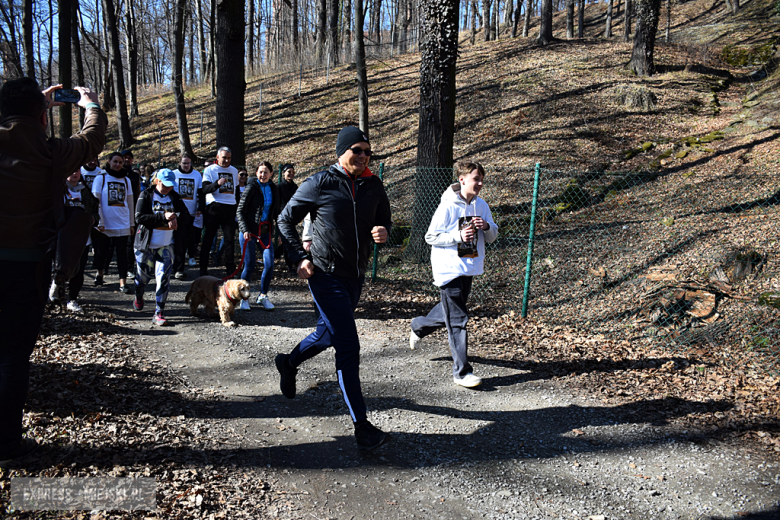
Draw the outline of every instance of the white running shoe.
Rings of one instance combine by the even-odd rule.
[[[250,310],[250,306],[247,300],[242,300],[239,307],[240,310]]]
[[[473,388],[481,385],[482,381],[479,377],[475,376],[473,373],[469,373],[461,379],[453,378],[454,383],[461,386],[468,388]]]
[[[265,310],[270,311],[274,309],[275,307],[270,301],[267,296],[261,296],[263,295],[257,297],[256,303],[262,305],[264,309]]]
[[[195,258],[190,257],[188,261],[188,265],[191,266],[191,267],[196,265],[196,261]]]
[[[82,313],[83,311],[82,307],[74,300],[72,300],[67,302],[67,309],[71,312],[78,313]]]
[[[422,338],[418,336],[412,331],[410,331],[409,341],[409,345],[411,350],[414,350],[421,345],[422,339]]]

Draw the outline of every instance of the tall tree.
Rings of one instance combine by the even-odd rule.
[[[59,82],[64,88],[68,89],[72,88],[72,67],[71,44],[71,0],[58,0],[58,38],[59,64],[58,68]],[[67,139],[73,134],[72,129],[72,104],[65,104],[59,107],[59,137],[63,139]]]
[[[126,11],[126,22],[125,31],[128,68],[129,93],[130,97],[130,117],[136,117],[139,115],[137,95],[138,74],[137,69],[138,62],[137,41],[137,35],[135,17],[134,0],[127,0]]]
[[[355,11],[354,15],[355,25],[355,30],[354,53],[357,73],[359,116],[359,126],[367,136],[370,131],[369,125],[368,96],[367,74],[366,67],[363,29],[365,17],[365,12],[363,0],[354,0]]]
[[[244,0],[221,0],[218,5],[216,16],[215,41],[216,63],[216,88],[218,95],[216,99],[216,147],[227,146],[232,149],[232,159],[234,164],[241,165],[245,164],[244,121],[244,96],[246,88],[244,66],[245,51],[244,42]]]
[[[79,25],[77,22],[79,14],[79,0],[71,0],[71,43],[73,50],[73,58],[75,62],[76,78],[77,85],[81,86],[85,85],[84,67],[83,58],[79,34]],[[79,128],[83,128],[85,110],[79,106]]]
[[[482,0],[483,18],[483,32],[484,30],[483,38],[486,42],[490,41],[491,33],[491,0]]]
[[[0,2],[0,10],[5,24],[0,24],[0,50],[0,54],[2,54],[3,68],[6,73],[12,77],[23,77],[24,71],[21,62],[16,33],[16,25],[15,2],[9,1],[7,2]],[[54,12],[50,9],[50,13]]]
[[[624,17],[624,33],[623,38],[626,43],[630,41],[631,28],[631,24],[633,12],[633,4],[635,0],[625,0]]]
[[[200,80],[202,82],[207,78],[207,63],[206,44],[204,34],[204,20],[202,4],[202,0],[195,0],[196,10],[196,33],[198,45]]]
[[[511,35],[512,39],[517,37],[518,30],[521,14],[522,0],[517,0],[517,7],[515,10],[513,23]]]
[[[23,27],[23,43],[25,58],[25,72],[27,77],[35,78],[34,52],[33,35],[33,0],[24,0],[23,5],[22,25]]]
[[[327,18],[327,0],[316,0],[317,11],[315,41],[315,59],[318,64],[322,64],[324,60]]]
[[[456,91],[456,69],[458,53],[458,38],[459,0],[421,0],[419,14],[421,67],[420,72],[420,103],[418,127],[416,200],[413,216],[413,233],[410,237],[410,250],[417,252],[417,261],[424,261],[427,257],[424,236],[435,208],[429,201],[437,200],[452,179],[453,152],[455,125]],[[490,18],[486,16],[484,28],[489,32]]]
[[[254,53],[254,32],[253,21],[255,14],[255,0],[249,0],[248,3],[249,7],[248,18],[248,22],[246,25],[246,36],[248,56],[247,57],[247,62],[250,77],[253,76],[255,63],[254,62],[255,58]]]
[[[187,122],[186,107],[184,95],[183,80],[183,74],[182,70],[183,66],[184,44],[184,23],[186,4],[186,0],[176,0],[175,13],[174,36],[174,54],[172,72],[172,85],[174,93],[176,115],[181,156],[186,155],[190,157],[196,157],[192,149]]]
[[[119,41],[119,34],[116,13],[113,0],[103,0],[103,8],[105,13],[107,30],[110,43],[110,52],[113,77],[113,84],[116,103],[117,120],[118,124],[120,141],[119,148],[127,148],[134,143],[130,126],[127,107],[123,69]]]
[[[338,28],[339,14],[339,0],[328,0],[328,49],[330,62],[332,66],[338,65],[339,61],[339,45],[338,38],[339,32]]]
[[[574,13],[575,5],[574,7],[575,0],[565,0],[566,4],[566,38],[571,40],[574,36]]]
[[[552,0],[541,0],[540,19],[540,25],[539,36],[536,42],[541,45],[546,45],[554,41],[553,32],[553,21]]]
[[[606,22],[604,36],[606,38],[611,38],[612,36],[613,7],[614,0],[608,0],[608,4],[606,18]]]
[[[640,76],[649,76],[655,74],[654,57],[654,47],[659,19],[661,0],[639,0],[637,4],[636,13],[637,22],[631,59],[629,63],[629,69],[636,74]]]
[[[530,25],[531,15],[535,7],[535,0],[526,0],[526,5],[522,35],[524,37],[528,37],[530,29]]]
[[[578,0],[578,33],[577,37],[581,40],[584,36],[584,20],[585,0]]]

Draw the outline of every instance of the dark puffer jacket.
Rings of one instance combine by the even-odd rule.
[[[295,226],[311,212],[312,226],[311,256],[316,270],[344,277],[356,278],[365,274],[372,251],[373,242],[371,231],[374,226],[384,226],[390,234],[392,226],[390,206],[382,181],[368,170],[354,180],[335,164],[327,170],[319,172],[305,180],[287,204],[279,217],[279,229],[290,250],[290,259],[296,264],[307,256]]]
[[[258,233],[265,202],[261,186],[257,178],[249,180],[246,188],[242,194],[237,209],[237,217],[240,233],[251,232],[253,235]],[[277,218],[281,211],[281,205],[279,189],[272,180],[267,183],[270,188],[272,195],[272,206],[269,214],[268,221],[272,224]]]
[[[153,198],[155,186],[153,186],[143,191],[142,191],[135,209],[136,229],[134,244],[134,249],[141,251],[148,251],[152,236],[152,233],[155,228],[166,226],[167,222],[163,212],[153,212]],[[182,234],[190,220],[190,216],[184,203],[177,192],[172,190],[167,194],[171,199],[174,210],[177,214],[177,229],[174,233],[174,243],[183,239]]]

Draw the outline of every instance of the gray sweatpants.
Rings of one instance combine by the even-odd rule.
[[[427,316],[414,318],[411,323],[411,329],[418,337],[422,338],[444,327],[447,329],[450,348],[453,359],[453,375],[454,379],[460,379],[472,372],[472,368],[467,359],[467,351],[468,347],[466,326],[468,319],[466,304],[472,285],[472,276],[461,276],[440,287],[441,301],[430,311]]]

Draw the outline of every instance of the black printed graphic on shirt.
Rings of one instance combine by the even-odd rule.
[[[180,196],[183,200],[193,200],[195,191],[195,183],[194,179],[179,178],[179,188],[178,192]]]
[[[234,179],[232,173],[219,173],[219,178],[225,178],[226,182],[219,188],[219,193],[234,193]]]
[[[166,202],[161,202],[156,199],[153,203],[152,211],[155,213],[161,212],[159,213],[173,212],[173,203],[169,200]],[[167,224],[164,226],[154,228],[160,230],[167,231],[171,229]]]
[[[91,191],[94,180],[97,175],[84,175],[83,173],[82,178],[87,188]]]
[[[126,197],[126,186],[124,182],[108,182],[108,206],[124,206]]]

